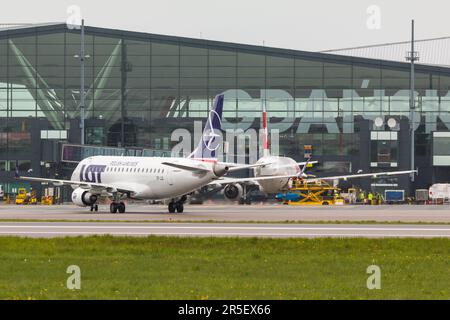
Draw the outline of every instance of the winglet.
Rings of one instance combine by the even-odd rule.
[[[298,173],[298,177],[303,178],[303,177],[307,177],[306,173],[305,175],[306,168],[307,168],[309,163],[311,159],[312,158],[308,158],[300,172]]]

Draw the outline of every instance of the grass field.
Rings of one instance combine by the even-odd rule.
[[[450,299],[450,239],[265,239],[152,237],[146,238],[125,238],[102,236],[103,237],[39,239],[0,237],[0,299],[216,299],[440,299]],[[67,275],[66,270],[69,265],[78,265],[81,269],[81,289],[72,291],[66,288]],[[376,264],[381,268],[381,290],[367,290],[367,266]]]

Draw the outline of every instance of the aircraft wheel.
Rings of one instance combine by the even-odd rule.
[[[95,205],[94,208],[95,212],[98,212],[98,205]]]
[[[252,199],[248,198],[246,199],[245,200],[245,204],[250,205],[251,205],[251,200]]]
[[[168,206],[168,209],[169,213],[174,213],[176,209],[175,204],[174,202],[170,202]]]
[[[239,198],[238,203],[239,205],[243,205],[245,203],[244,198]]]
[[[182,213],[184,210],[184,205],[181,203],[179,203],[178,205],[177,203],[176,210],[178,213]]]
[[[113,213],[117,213],[117,208],[118,210],[117,206],[118,207],[116,203],[114,203],[114,202],[110,204],[110,212]]]
[[[120,202],[117,207],[118,207],[119,214],[120,213],[125,213],[125,204],[122,202]]]
[[[91,213],[94,209],[94,207],[92,205],[90,208]]]

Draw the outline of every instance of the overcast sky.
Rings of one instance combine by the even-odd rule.
[[[410,36],[410,21],[413,17],[416,21],[416,38],[420,39],[446,36],[450,36],[450,1],[444,0],[411,1],[403,0],[308,0],[258,0],[132,0],[118,1],[96,0],[55,0],[23,1],[4,1],[0,15],[0,23],[20,23],[65,22],[69,15],[67,11],[69,6],[74,5],[79,7],[87,25],[101,27],[189,37],[250,44],[262,45],[263,41],[266,46],[315,51],[408,40]]]

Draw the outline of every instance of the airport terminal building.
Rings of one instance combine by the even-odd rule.
[[[410,63],[344,54],[310,52],[90,27],[85,27],[85,88],[86,92],[85,115],[85,146],[80,146],[80,30],[68,28],[66,23],[0,28],[0,185],[13,184],[16,167],[22,175],[32,170],[34,176],[68,178],[77,161],[90,154],[161,155],[170,156],[170,150],[178,142],[170,140],[175,129],[181,128],[194,132],[194,121],[204,121],[215,95],[225,92],[223,128],[246,131],[260,128],[262,104],[267,106],[270,128],[279,131],[279,154],[303,161],[305,145],[313,145],[313,158],[321,161],[316,174],[336,174],[411,169],[411,125],[414,130],[414,160],[420,174],[412,184],[409,177],[355,181],[366,189],[403,189],[408,192],[439,182],[450,182],[450,62],[435,64],[417,64],[415,70],[415,110],[410,111]]]

